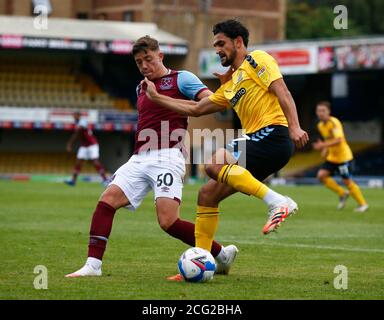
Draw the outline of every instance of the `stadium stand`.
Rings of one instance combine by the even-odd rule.
[[[318,151],[311,150],[307,152],[298,152],[293,156],[289,162],[278,174],[282,177],[307,176],[307,177],[316,176],[316,173],[319,167],[325,160],[320,156]],[[382,152],[381,155],[381,161],[384,162],[384,148],[379,148],[375,145],[369,143],[359,142],[351,142],[349,144],[354,154],[356,166],[361,168],[359,174],[370,175],[375,175],[374,173],[370,172],[369,167],[374,168],[373,163],[371,166],[372,161],[378,161],[378,153]],[[384,168],[383,163],[381,168]],[[375,166],[378,168],[376,163]],[[359,160],[364,159],[366,160]]]
[[[80,109],[91,109],[106,110],[115,109],[123,111],[133,110],[133,107],[127,99],[117,98],[111,96],[98,85],[90,75],[79,72],[79,68],[69,61],[57,59],[53,64],[42,61],[33,61],[16,59],[9,56],[0,58],[0,105],[15,107],[36,107],[57,108]]]
[[[363,153],[359,154],[355,157],[355,164],[354,173],[357,175],[381,176],[384,176],[384,145],[380,145],[370,149]]]
[[[10,152],[0,153],[0,173],[12,173],[35,174],[49,173],[50,174],[68,174],[69,170],[73,165],[76,159],[76,155],[63,152]],[[95,173],[95,169],[90,162],[84,162],[82,169],[82,174],[91,174]]]

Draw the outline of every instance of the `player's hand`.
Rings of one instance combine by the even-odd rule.
[[[152,100],[154,98],[158,95],[155,84],[152,81],[148,80],[145,76],[144,80],[141,81],[141,86],[142,90],[144,90],[148,98]]]
[[[317,141],[312,144],[313,148],[316,150],[323,150],[325,147],[324,142],[319,139]]]
[[[328,150],[325,146],[321,151],[321,157],[325,159],[328,155]]]
[[[69,154],[72,150],[72,146],[71,145],[68,145],[66,146],[66,150]]]
[[[230,80],[234,71],[231,66],[224,74],[220,74],[216,72],[212,74],[215,76],[219,79],[221,84],[223,84]]]
[[[306,131],[303,130],[299,127],[293,127],[295,128],[290,128],[289,131],[290,136],[296,147],[301,148],[302,148],[306,145],[309,140],[309,137]]]

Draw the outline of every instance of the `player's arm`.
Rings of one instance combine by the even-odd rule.
[[[298,118],[296,106],[292,96],[285,83],[283,79],[279,78],[271,83],[268,90],[277,96],[280,105],[287,119],[290,136],[293,141],[297,147],[301,148],[305,146],[309,139],[307,132],[301,129]]]
[[[197,101],[199,101],[206,97],[208,97],[214,93],[208,89],[205,89],[198,93],[195,99]]]
[[[330,147],[335,146],[341,143],[343,139],[341,135],[340,134],[341,130],[338,129],[337,126],[334,125],[332,129],[332,135],[333,137],[331,139],[323,140],[318,139],[317,141],[313,143],[313,148],[316,150],[321,151],[325,150]]]
[[[313,146],[315,150],[320,150],[325,149],[330,147],[335,146],[341,143],[342,142],[342,138],[333,138],[335,139],[326,140],[328,141],[323,141],[319,140],[314,143]]]
[[[146,94],[150,100],[168,109],[183,115],[196,117],[221,111],[225,108],[224,107],[216,104],[211,101],[208,97],[211,93],[206,93],[205,90],[201,92],[202,99],[198,102],[190,100],[179,99],[175,99],[168,96],[162,95],[158,93],[155,86],[153,82],[152,82],[146,78],[141,82],[142,89],[146,92]]]
[[[67,144],[66,148],[67,152],[71,152],[72,150],[73,143],[77,140],[79,136],[80,130],[78,127],[73,134],[71,136],[67,143]]]
[[[342,142],[344,137],[342,127],[340,123],[336,123],[332,122],[332,128],[330,129],[330,133],[331,139],[323,140],[318,139],[314,144],[313,142],[313,148],[320,151],[325,150],[330,147],[338,145]],[[319,129],[319,125],[318,127],[318,131]]]

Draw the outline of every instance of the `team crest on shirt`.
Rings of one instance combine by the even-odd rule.
[[[163,90],[168,90],[172,88],[173,86],[173,78],[171,77],[165,77],[161,79],[160,85],[160,89]]]
[[[265,67],[264,67],[260,69],[257,74],[260,79],[264,84],[268,84],[269,78],[269,74],[266,69]]]

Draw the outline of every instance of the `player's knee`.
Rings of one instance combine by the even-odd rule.
[[[115,190],[117,189],[113,185],[112,187],[108,187],[102,194],[98,200],[104,202],[116,209],[123,207],[128,204],[128,200],[126,198],[119,189],[119,191]]]
[[[201,187],[198,194],[198,201],[199,205],[210,207],[214,207],[218,206],[218,202],[213,191],[208,185],[205,185]]]
[[[111,192],[105,191],[98,200],[106,203],[115,208],[116,204],[116,200],[114,196]]]
[[[204,166],[206,174],[211,178],[215,180],[216,180],[219,174],[221,167],[217,165],[211,164],[207,164]]]
[[[321,171],[319,171],[317,175],[317,179],[321,182],[324,182],[325,180],[328,176],[327,174]]]
[[[167,221],[159,221],[159,226],[160,226],[162,230],[166,232],[169,228],[172,225]]]
[[[172,226],[175,221],[175,218],[166,216],[162,216],[162,217],[158,219],[159,226],[162,227],[160,228],[166,232]]]

